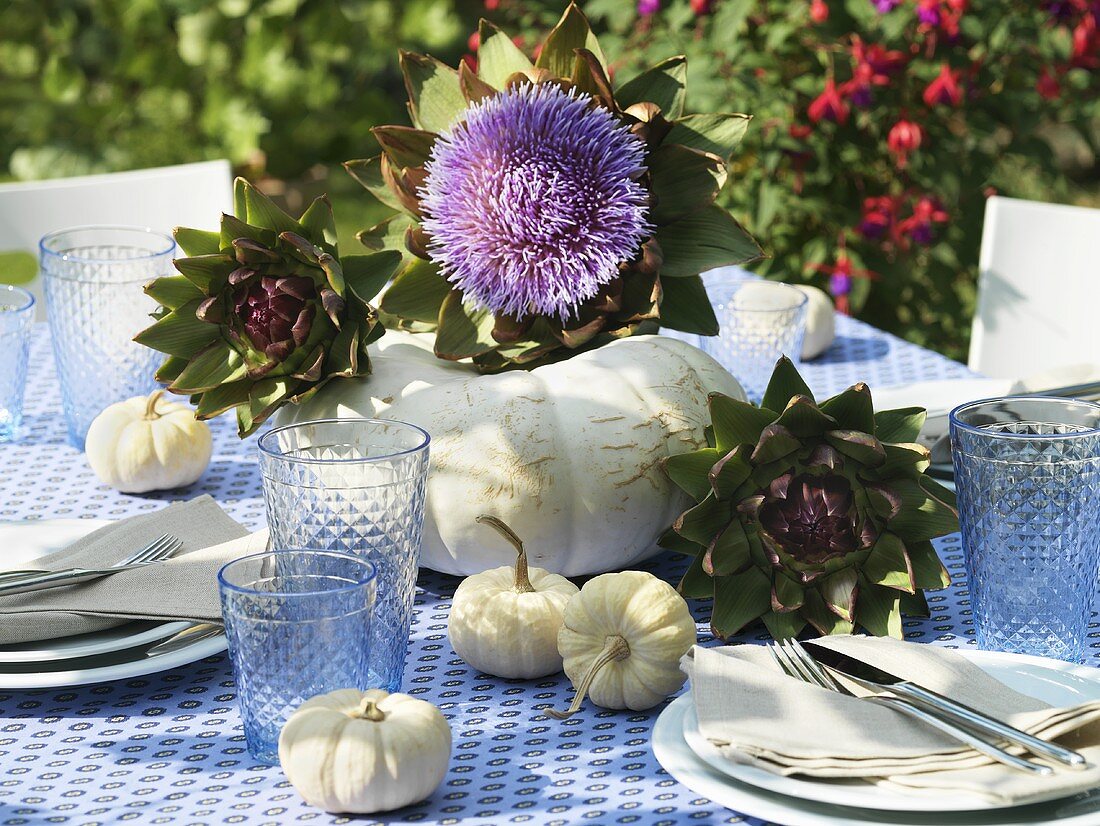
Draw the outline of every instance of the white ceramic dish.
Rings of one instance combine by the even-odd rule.
[[[995,808],[975,797],[940,799],[937,804],[916,796],[911,797],[861,784],[842,784],[776,776],[763,771],[722,760],[722,772],[693,751],[687,735],[694,717],[691,696],[687,693],[671,703],[656,722],[651,739],[656,758],[669,773],[687,787],[737,812],[788,826],[846,826],[853,823],[892,824],[899,826],[1035,826],[1052,823],[1062,826],[1095,826],[1100,823],[1100,788],[1078,796],[1010,808]],[[962,650],[975,664],[1014,689],[1055,705],[1068,705],[1100,697],[1100,670],[1037,657]]]
[[[188,621],[158,622],[153,621],[133,621],[105,630],[51,640],[0,646],[0,670],[5,664],[22,663],[34,663],[43,664],[104,654],[153,643],[173,635],[189,627],[192,623]]]

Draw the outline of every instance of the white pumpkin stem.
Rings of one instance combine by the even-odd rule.
[[[611,635],[606,638],[604,647],[600,653],[592,662],[575,691],[575,695],[571,704],[565,711],[550,709],[545,713],[556,719],[563,720],[571,716],[579,710],[596,675],[602,668],[611,662],[628,658],[631,653],[630,647],[626,639],[620,635]]]
[[[156,407],[165,392],[164,389],[156,389],[148,398],[144,418],[148,420],[155,420],[160,418],[162,415],[156,412]]]
[[[385,719],[386,715],[377,705],[373,699],[368,698],[364,698],[361,703],[357,712],[357,716],[362,719],[366,719],[373,722],[379,722]]]
[[[528,562],[522,541],[514,531],[498,518],[488,515],[482,515],[475,518],[478,523],[487,524],[497,530],[517,550],[517,560],[515,566],[514,590],[518,593],[534,593],[535,589],[531,584],[529,576]]]

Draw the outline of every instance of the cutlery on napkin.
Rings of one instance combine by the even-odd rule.
[[[98,631],[136,619],[221,622],[216,573],[223,563],[246,554],[265,550],[268,531],[251,533],[225,513],[210,496],[201,497],[108,525],[78,540],[62,550],[35,561],[35,567],[51,570],[75,567],[95,567],[115,561],[162,534],[170,533],[183,541],[180,550],[169,560],[79,585],[31,593],[0,596],[0,644],[23,643]]]
[[[859,779],[915,794],[970,793],[1001,804],[1021,804],[1100,787],[1100,700],[1058,710],[1007,687],[952,650],[884,638],[828,637],[816,643],[883,668],[1045,739],[1059,738],[1061,743],[1080,752],[1090,761],[1087,769],[1076,771],[1055,765],[1053,777],[1033,777],[1002,766],[919,722],[877,704],[833,692],[785,676],[764,647],[749,645],[692,649],[682,663],[689,677],[701,734],[732,762],[751,764],[780,775],[803,775],[816,778]]]

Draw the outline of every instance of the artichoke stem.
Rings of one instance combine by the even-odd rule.
[[[631,653],[630,647],[626,639],[620,635],[611,635],[606,638],[604,647],[598,656],[594,659],[581,681],[576,687],[575,695],[571,704],[564,712],[549,708],[546,713],[553,718],[561,720],[567,719],[579,710],[597,673],[610,662],[628,658]]]
[[[365,698],[361,703],[355,715],[361,719],[365,719],[374,722],[379,722],[385,719],[386,715],[377,705],[373,699]]]
[[[162,415],[156,412],[156,406],[166,391],[162,388],[156,390],[148,397],[144,417],[147,420],[155,420],[160,418]]]
[[[536,591],[529,580],[528,562],[522,540],[502,521],[494,516],[486,515],[481,515],[475,518],[478,523],[488,524],[500,533],[517,550],[517,560],[515,566],[514,590],[518,593],[528,593]]]

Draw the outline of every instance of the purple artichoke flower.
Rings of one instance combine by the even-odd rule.
[[[620,264],[633,259],[652,230],[647,220],[648,195],[641,182],[645,144],[588,95],[551,84],[514,86],[469,108],[465,120],[436,142],[426,167],[426,181],[420,193],[429,256],[448,280],[462,291],[466,303],[522,319],[536,312],[570,319],[577,307],[618,276]]]
[[[309,337],[314,311],[315,287],[311,279],[296,276],[278,277],[262,276],[240,286],[235,294],[235,309],[253,346],[271,359],[283,362],[296,346],[301,346]]]
[[[843,476],[832,474],[820,476],[787,473],[773,481],[758,514],[760,525],[766,537],[779,545],[800,562],[817,564],[867,546],[875,537],[863,535],[850,484]]]

